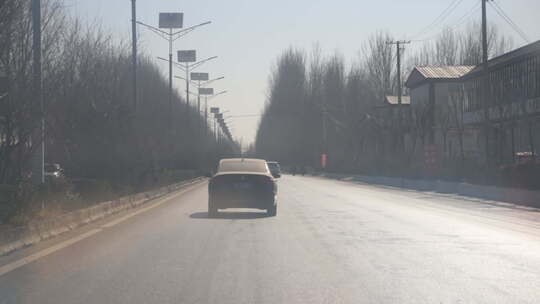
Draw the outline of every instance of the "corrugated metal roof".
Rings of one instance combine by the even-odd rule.
[[[532,54],[536,54],[540,53],[540,40],[535,42],[534,42],[499,56],[488,60],[488,68],[491,69],[514,59]],[[480,64],[471,72],[471,76],[482,71],[482,65]]]
[[[425,66],[423,67],[416,67],[415,69],[419,71],[425,78],[448,79],[459,78],[465,74],[471,71],[475,66]]]
[[[386,99],[387,103],[394,105],[397,105],[398,103],[398,96],[386,96]],[[410,96],[402,96],[402,104],[410,104]]]

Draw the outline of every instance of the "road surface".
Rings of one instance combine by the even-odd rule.
[[[279,204],[277,217],[269,218],[262,213],[242,210],[230,211],[215,219],[206,218],[207,191],[204,183],[158,206],[116,224],[101,225],[98,232],[4,274],[0,278],[0,303],[290,303],[540,303],[540,210],[498,203],[452,197],[447,195],[409,191],[312,177],[286,176],[279,181]],[[0,266],[19,261],[23,256],[47,249],[40,245],[0,259]]]

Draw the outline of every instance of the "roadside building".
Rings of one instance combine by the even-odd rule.
[[[477,164],[507,164],[532,159],[537,160],[540,147],[540,40],[489,60],[486,73],[482,65],[470,66],[415,67],[406,82],[411,98],[411,118],[409,135],[412,141],[418,140],[424,148],[436,152],[438,158],[450,159],[458,157],[469,160]],[[421,151],[417,151],[421,158]]]
[[[496,163],[505,164],[523,160],[525,154],[530,159],[538,159],[538,154],[540,147],[540,40],[492,59],[488,61],[488,75],[487,82],[484,76],[483,66],[479,65],[461,78],[462,85],[454,92],[454,96],[462,96],[464,107],[464,124],[470,128],[474,128],[481,137],[476,146],[479,161],[486,161],[490,160]],[[485,104],[482,97],[486,95]],[[483,88],[488,88],[484,92]]]
[[[475,66],[425,66],[414,68],[408,77],[405,84],[409,90],[410,98],[410,117],[407,140],[407,150],[416,156],[418,161],[422,161],[431,166],[443,159],[457,158],[473,151],[467,151],[465,142],[474,141],[471,137],[472,133],[464,128],[461,117],[463,110],[462,101],[453,97],[455,93],[462,87],[461,77],[473,70]]]
[[[397,109],[399,105],[399,100],[398,96],[385,96],[384,102],[383,103],[383,107],[385,106],[390,108]],[[401,103],[403,107],[407,108],[410,104],[410,96],[402,96],[401,99]]]
[[[390,128],[398,127],[397,125],[399,122],[399,117],[401,114],[401,120],[404,124],[408,121],[409,117],[410,109],[410,96],[402,96],[400,105],[398,101],[398,96],[385,96],[383,102],[375,107],[377,115],[380,119],[385,121],[386,124],[385,127]]]
[[[376,150],[380,153],[387,153],[394,154],[403,150],[405,135],[407,131],[407,126],[410,119],[410,96],[401,96],[401,104],[399,103],[398,96],[385,96],[382,101],[382,102],[375,106],[376,121],[379,132],[382,132],[376,142]]]

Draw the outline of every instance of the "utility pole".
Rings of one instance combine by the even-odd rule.
[[[484,68],[487,68],[488,55],[487,44],[487,20],[486,5],[488,0],[481,0],[482,2],[482,56]]]
[[[397,52],[397,79],[398,85],[397,83],[398,89],[398,103],[401,107],[402,101],[402,90],[401,71],[401,51],[402,49],[401,44],[408,44],[411,42],[409,41],[398,41],[396,42]]]
[[[402,45],[411,43],[408,41],[403,41],[405,40],[400,41],[396,41],[388,42],[388,44],[395,44],[397,53],[397,76],[398,110],[398,124],[399,140],[398,145],[399,143],[401,149],[403,145],[402,140],[403,142],[403,137],[401,133],[402,127],[402,92],[401,69],[401,51],[403,50]]]
[[[401,71],[401,52],[404,48],[401,46],[404,44],[408,44],[412,42],[410,41],[399,40],[397,41],[390,41],[386,43],[389,44],[396,45],[397,55],[397,80],[398,100],[398,104],[401,105],[402,103],[402,92]]]
[[[173,118],[172,103],[172,94],[173,96],[172,87],[172,79],[173,71],[172,73],[173,67],[172,68],[173,63],[172,58],[173,45],[173,41],[172,37],[173,35],[172,28],[169,28],[169,112],[169,125],[171,128],[171,134],[173,134],[172,122]]]
[[[132,50],[133,80],[133,110],[135,114],[137,110],[137,43],[136,20],[136,0],[131,0],[132,8]]]
[[[323,135],[322,133],[323,139],[323,152],[321,156],[321,164],[322,170],[326,170],[327,161],[328,157],[328,144],[327,123],[327,111],[326,102],[322,113],[322,129]]]
[[[189,64],[187,61],[185,64],[186,80],[185,78],[186,84],[186,103],[189,110],[190,104],[190,97],[189,95],[190,91],[189,86],[190,78],[189,71],[190,73]],[[188,117],[189,119],[189,114]]]
[[[198,112],[197,117],[199,118],[201,113],[201,105],[200,92],[201,82],[199,79],[197,86],[197,114]],[[202,119],[198,119],[198,133],[199,139],[202,143],[202,124],[201,120]]]
[[[32,0],[32,18],[33,40],[33,90],[35,103],[40,109],[41,122],[39,132],[35,132],[36,135],[33,144],[40,143],[39,147],[35,152],[35,165],[33,175],[34,182],[44,184],[44,169],[45,147],[45,111],[43,102],[42,87],[42,68],[41,61],[42,57],[41,38],[41,0]]]
[[[489,164],[490,159],[489,152],[489,108],[489,92],[488,85],[489,87],[488,54],[487,27],[487,18],[486,5],[488,0],[481,0],[482,4],[482,75],[482,82],[481,91],[482,101],[482,105],[484,112],[484,132],[486,160]]]

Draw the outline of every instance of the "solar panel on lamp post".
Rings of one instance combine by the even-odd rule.
[[[198,87],[197,96],[197,112],[199,116],[200,114],[200,95],[201,81],[208,81],[209,77],[209,74],[207,73],[196,72],[192,72],[191,71],[190,76],[191,81],[197,81],[197,89]],[[198,132],[199,138],[201,135],[201,127],[200,118],[198,121]]]
[[[223,91],[215,95],[212,89],[212,94],[204,94],[205,96],[205,106],[204,104],[205,110],[205,123],[207,120],[207,103],[208,97],[209,95],[211,99],[213,97],[221,94],[226,91]],[[203,83],[201,83],[199,82],[198,88],[199,86],[199,93],[200,93],[200,89],[204,86],[208,85],[214,82],[225,78],[226,77],[222,76],[209,80],[208,80]],[[202,94],[199,94],[198,99],[198,107],[200,113],[200,95],[204,95]],[[205,130],[207,127],[207,125],[205,125]]]
[[[213,56],[200,61],[196,61],[196,50],[178,50],[178,63],[184,63],[183,67],[186,74],[185,78],[186,84],[186,100],[188,107],[190,103],[189,94],[190,72],[199,67],[203,64],[209,61],[217,58],[217,56]],[[204,73],[199,73],[202,74]]]
[[[169,62],[169,124],[172,128],[172,68],[173,64],[172,57],[173,42],[191,32],[197,28],[211,23],[211,21],[198,24],[187,28],[183,28],[183,13],[159,13],[159,28],[147,24],[137,20],[136,23],[145,27],[169,42],[169,57],[167,61]],[[177,29],[182,28],[181,30],[173,31],[173,29]],[[168,31],[161,29],[168,29]]]
[[[188,108],[190,104],[190,97],[189,99],[190,94],[189,87],[190,83],[195,84],[190,77],[190,72],[199,67],[203,64],[211,60],[218,58],[218,56],[213,56],[196,62],[196,50],[179,50],[178,53],[178,59],[179,63],[174,63],[174,67],[175,66],[186,73],[184,77],[177,76],[173,76],[176,78],[183,79],[186,84],[186,101]],[[156,57],[161,60],[168,61],[167,59],[160,57]],[[194,74],[200,75],[208,73],[191,73]],[[191,64],[190,62],[195,62]]]
[[[202,83],[199,80],[198,85],[198,110],[200,113],[200,95],[205,95],[205,123],[207,119],[207,96],[212,95],[214,95],[213,89],[211,94],[201,94],[200,90],[201,88],[214,82],[225,78],[226,77],[222,76],[209,80],[208,81],[208,76],[206,80],[206,81]],[[196,73],[191,73],[192,75],[192,76]],[[206,124],[205,127],[206,128],[207,128]],[[199,128],[201,127],[200,125]]]
[[[220,95],[227,93],[227,91],[225,90],[223,91],[222,91],[210,96],[205,96],[205,122],[209,121],[208,120],[208,111],[207,113],[208,105],[208,100],[212,99]],[[206,124],[205,129],[208,129],[208,127]],[[210,113],[213,113],[211,110]],[[211,109],[212,111],[212,108]]]

